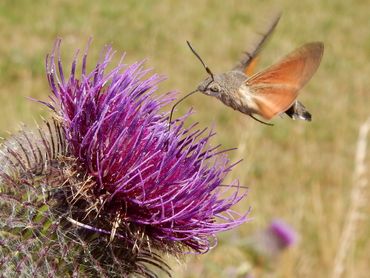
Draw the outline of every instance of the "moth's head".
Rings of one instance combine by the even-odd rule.
[[[216,97],[220,95],[222,91],[222,87],[219,81],[219,76],[215,75],[216,76],[210,76],[200,83],[197,89],[200,92],[210,96],[214,96]]]

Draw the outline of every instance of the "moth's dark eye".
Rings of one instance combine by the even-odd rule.
[[[213,84],[209,86],[209,90],[213,92],[219,92],[220,91],[220,87],[216,84]]]

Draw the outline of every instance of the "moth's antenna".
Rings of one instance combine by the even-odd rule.
[[[200,61],[206,70],[209,75],[211,76],[212,80],[213,82],[214,80],[214,76],[211,70],[210,69],[204,62],[200,56],[194,49],[191,45],[189,41],[186,41],[189,47],[193,53]]]
[[[256,120],[256,121],[269,126],[273,126],[273,124],[265,122],[257,118],[250,114],[249,116],[253,119]]]
[[[185,99],[195,93],[198,92],[198,89],[195,90],[189,93],[176,102],[173,106],[170,113],[169,123],[169,127],[170,127],[172,120],[173,113],[176,106]]]

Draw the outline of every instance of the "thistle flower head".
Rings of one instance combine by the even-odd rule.
[[[232,210],[232,206],[244,197],[246,193],[240,193],[237,180],[229,185],[222,185],[223,180],[232,167],[224,151],[210,145],[210,140],[215,132],[197,129],[195,124],[185,127],[189,113],[173,122],[169,129],[168,114],[160,111],[173,100],[173,94],[156,95],[157,85],[163,78],[144,69],[142,61],[127,66],[121,63],[108,72],[113,55],[111,48],[106,49],[102,59],[91,72],[87,72],[87,53],[83,54],[81,72],[77,74],[77,58],[73,61],[69,76],[65,75],[59,53],[61,41],[57,41],[53,52],[46,59],[47,76],[52,94],[50,103],[44,103],[54,111],[53,129],[47,122],[47,132],[41,131],[37,139],[44,146],[40,154],[37,150],[37,143],[30,143],[35,151],[23,150],[20,165],[11,170],[2,168],[3,188],[12,183],[15,189],[21,183],[19,177],[24,172],[30,172],[28,183],[37,193],[37,200],[44,196],[36,207],[38,211],[46,204],[56,223],[55,232],[62,237],[67,246],[78,245],[78,248],[69,248],[77,261],[84,259],[86,268],[100,274],[105,273],[111,275],[134,272],[146,276],[155,275],[147,264],[160,268],[169,273],[168,267],[158,255],[163,252],[179,255],[186,251],[192,250],[197,253],[207,252],[215,243],[215,235],[219,232],[234,228],[247,220],[247,214],[241,215]],[[16,153],[19,149],[7,147],[2,152],[13,162],[18,160]],[[27,162],[34,152],[41,157]],[[37,252],[47,253],[46,248],[37,247]],[[35,170],[43,162],[47,169]],[[9,195],[16,194],[16,190],[8,191]],[[11,171],[18,171],[18,175],[10,175]],[[22,141],[19,146],[24,147]]]

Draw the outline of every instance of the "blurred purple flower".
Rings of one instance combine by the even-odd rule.
[[[253,256],[255,264],[264,265],[268,268],[270,267],[270,264],[275,262],[285,249],[289,248],[297,242],[298,235],[294,228],[289,225],[281,219],[273,219],[268,227],[262,230],[255,233],[246,240],[246,246],[248,249],[248,253]]]
[[[274,219],[271,223],[268,229],[268,230],[276,240],[277,245],[282,249],[288,248],[289,246],[294,245],[297,241],[298,235],[297,237],[297,232],[290,226],[282,220],[280,219]]]

